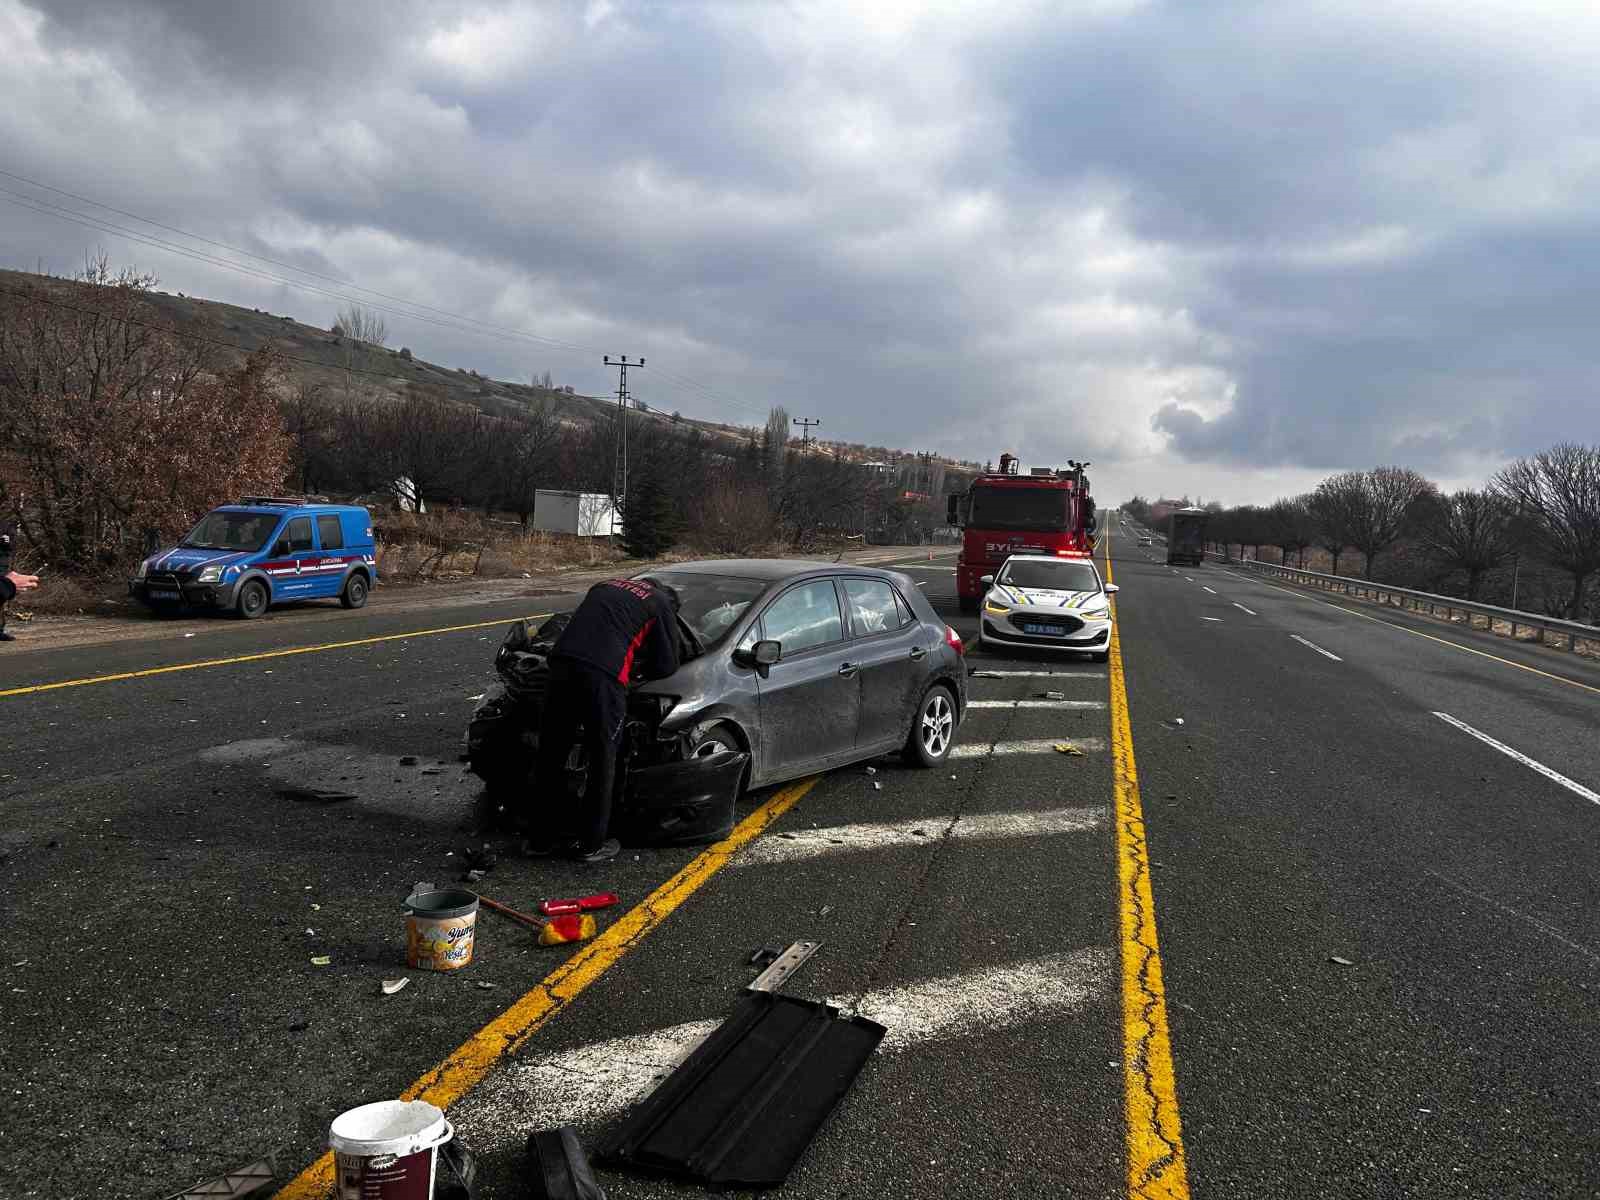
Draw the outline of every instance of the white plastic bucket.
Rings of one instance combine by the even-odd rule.
[[[329,1144],[335,1155],[335,1200],[431,1200],[437,1164],[437,1148],[453,1138],[453,1128],[439,1108],[425,1101],[385,1101],[361,1106],[342,1113],[330,1125]]]

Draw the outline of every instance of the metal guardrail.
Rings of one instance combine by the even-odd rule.
[[[1445,618],[1454,622],[1457,613],[1464,614],[1470,627],[1496,632],[1495,624],[1502,621],[1510,626],[1509,636],[1516,639],[1519,629],[1538,630],[1540,643],[1578,653],[1580,641],[1590,643],[1592,653],[1600,653],[1600,627],[1553,617],[1404,588],[1372,581],[1328,574],[1247,559],[1231,559],[1213,555],[1217,561],[1250,568],[1254,571],[1335,592]],[[1474,623],[1477,617],[1485,618],[1483,627]],[[1550,634],[1558,635],[1560,641],[1550,642]]]

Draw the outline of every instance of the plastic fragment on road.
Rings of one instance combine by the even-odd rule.
[[[321,956],[313,956],[310,961],[314,966],[326,966],[331,964],[331,956],[323,955]]]
[[[384,995],[393,995],[404,989],[410,982],[410,977],[399,977],[399,978],[382,980],[381,990]]]
[[[198,1182],[185,1189],[167,1196],[163,1200],[208,1200],[249,1196],[263,1189],[274,1180],[274,1162],[269,1158],[264,1158],[228,1171],[213,1179]]]
[[[801,940],[793,943],[775,957],[747,987],[749,991],[774,992],[801,968],[820,948],[822,943],[817,941]]]
[[[1069,742],[1056,742],[1053,747],[1056,752],[1066,755],[1080,757],[1084,756],[1084,751]]]
[[[1344,966],[1354,966],[1353,961],[1336,955],[1331,955],[1328,960],[1334,964]]]
[[[868,776],[875,776],[878,770],[873,766],[869,765],[864,768],[864,774]]]
[[[404,766],[415,766],[418,761],[417,756],[402,756],[399,760],[399,765]]]
[[[529,1134],[527,1144],[529,1190],[524,1193],[532,1200],[605,1200],[605,1193],[595,1178],[591,1165],[574,1128],[569,1125],[554,1130],[538,1131]]]
[[[767,992],[745,992],[728,1018],[606,1137],[596,1157],[603,1163],[691,1180],[715,1187],[779,1187],[886,1035],[886,1026],[859,1016],[845,1018],[831,1005]]]
[[[882,790],[882,786],[881,782],[874,780],[873,785],[874,790],[880,791]]]
[[[1035,693],[1035,698],[1050,700],[1062,700],[1066,699],[1065,693],[1053,690],[1048,690]]]
[[[491,981],[480,981],[475,982],[475,987],[481,990],[493,990],[497,985]]]

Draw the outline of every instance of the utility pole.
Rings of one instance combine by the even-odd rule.
[[[810,429],[822,425],[820,419],[810,419],[794,418],[792,423],[802,428],[802,447],[806,446],[810,440]]]
[[[615,360],[606,354],[603,359],[605,365],[617,367],[619,375],[617,419],[618,425],[614,438],[614,471],[612,499],[615,513],[624,505],[628,486],[628,436],[629,414],[627,382],[627,373],[630,366],[642,370],[646,362],[642,357],[631,364],[626,354]]]

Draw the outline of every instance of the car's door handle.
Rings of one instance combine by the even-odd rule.
[[[913,660],[920,660],[927,656],[927,649],[919,647],[913,647],[910,651],[910,658]]]
[[[858,664],[848,663],[842,663],[838,670],[838,674],[842,677],[848,677],[852,676],[857,672]]]

